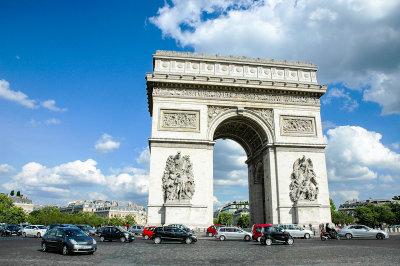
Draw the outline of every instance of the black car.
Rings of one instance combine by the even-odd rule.
[[[185,242],[183,243],[190,244],[196,242],[197,242],[197,237],[194,233],[188,232],[177,227],[169,226],[165,226],[163,227],[156,227],[153,232],[151,239],[154,240],[155,245],[156,244],[160,244],[163,240],[180,241]]]
[[[20,235],[20,227],[17,225],[10,224],[12,225],[8,225],[4,226],[2,230],[1,231],[1,235],[3,236]]]
[[[261,244],[270,246],[273,243],[281,243],[289,245],[292,245],[294,241],[292,236],[287,232],[276,226],[270,226],[268,227],[264,227],[262,233],[262,235],[260,241]]]
[[[73,253],[85,253],[92,254],[96,251],[97,247],[97,243],[92,237],[85,235],[83,231],[79,229],[66,227],[59,227],[48,230],[45,234],[42,239],[41,243],[42,251],[46,252],[50,249],[54,249],[62,252],[63,255],[67,255]]]
[[[100,236],[100,241],[103,242],[106,240],[112,241],[113,240],[120,240],[120,242],[127,242],[125,241],[131,242],[135,239],[134,238],[133,234],[127,231],[117,227],[107,226],[109,227],[104,227],[99,236]]]

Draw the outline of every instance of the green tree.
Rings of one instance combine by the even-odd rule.
[[[134,217],[130,215],[127,215],[124,220],[129,226],[136,225],[136,222]]]
[[[331,214],[332,214],[336,211],[336,207],[332,199],[330,197],[330,206]]]
[[[400,195],[396,196],[395,196],[391,199],[396,200],[400,200]]]
[[[400,204],[398,203],[391,203],[389,206],[391,210],[394,215],[394,220],[392,224],[400,224]]]
[[[20,191],[17,191],[16,196],[20,197],[21,195]]]
[[[218,224],[219,220],[218,218],[214,218],[213,221],[214,226],[215,225]]]
[[[26,215],[22,208],[21,208],[14,206],[13,202],[5,195],[1,194],[0,197],[0,222],[2,222],[10,224],[19,224],[25,221],[26,219]]]
[[[219,217],[218,218],[218,223],[216,224],[227,225],[231,225],[232,223],[232,214],[228,213],[220,213]]]
[[[237,225],[242,228],[248,228],[250,223],[250,215],[248,214],[244,214],[242,215],[238,218]]]
[[[11,190],[10,195],[10,196],[14,196],[14,190]]]

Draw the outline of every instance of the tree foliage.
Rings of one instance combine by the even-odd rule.
[[[3,222],[9,224],[19,224],[25,221],[26,217],[26,215],[22,208],[16,207],[10,199],[5,195],[0,195],[0,222]]]
[[[367,225],[371,227],[376,227],[382,225],[383,223],[390,224],[395,224],[397,215],[393,212],[393,208],[389,205],[380,206],[376,206],[370,203],[361,207],[357,207],[355,210],[355,217],[359,222],[359,223]],[[398,206],[393,206],[396,207]]]
[[[242,228],[248,228],[250,223],[250,215],[248,214],[244,214],[242,215],[238,218],[237,225]]]
[[[220,213],[220,214],[215,224],[227,225],[231,225],[232,223],[232,214],[230,213]]]

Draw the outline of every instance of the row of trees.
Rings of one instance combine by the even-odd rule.
[[[213,220],[214,224],[227,225],[231,225],[233,220],[233,215],[230,213],[220,213],[219,217]],[[238,218],[237,225],[238,226],[242,228],[248,228],[250,223],[250,216],[249,214],[246,214],[242,215]]]
[[[46,225],[58,223],[77,224],[86,224],[95,227],[103,225],[113,225],[122,226],[126,224],[133,225],[137,224],[133,216],[127,216],[123,219],[115,217],[111,218],[103,218],[91,213],[80,212],[75,214],[61,213],[58,208],[50,207],[46,207],[43,209],[33,211],[28,215],[20,208],[14,206],[13,202],[4,195],[0,195],[0,221],[9,224],[20,224],[26,222],[33,224],[39,224]]]
[[[377,206],[371,203],[361,207],[357,207],[354,212],[354,218],[351,214],[344,212],[340,211],[336,211],[335,205],[332,200],[330,200],[331,206],[332,223],[337,224],[352,224],[356,222],[365,225],[372,227],[376,227],[381,226],[385,224],[389,225],[400,224],[400,204],[396,203],[392,203],[387,205]]]

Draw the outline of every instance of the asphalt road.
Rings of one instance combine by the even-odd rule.
[[[98,250],[92,255],[81,254],[64,256],[56,252],[41,252],[40,247],[41,240],[36,238],[10,237],[0,237],[0,265],[149,265],[206,265],[225,264],[258,265],[282,264],[287,265],[312,264],[335,265],[341,264],[378,265],[400,265],[400,236],[396,235],[386,240],[367,239],[335,240],[320,241],[319,237],[307,240],[301,239],[295,239],[293,246],[279,245],[263,246],[253,241],[220,241],[213,238],[201,237],[197,243],[189,245],[175,242],[165,242],[159,245],[154,244],[149,240],[144,240],[139,235],[133,243],[107,242],[98,242]]]

